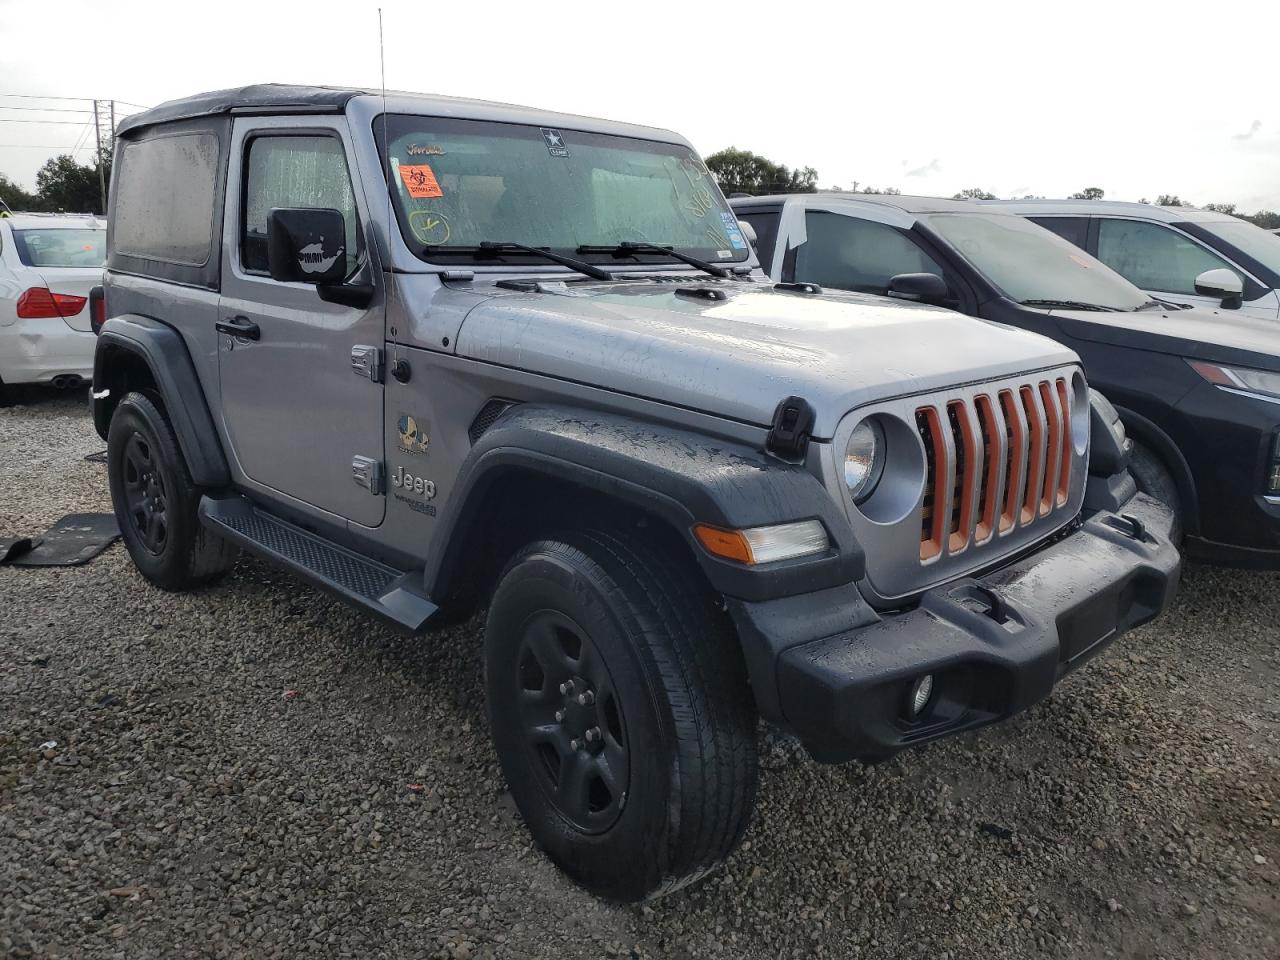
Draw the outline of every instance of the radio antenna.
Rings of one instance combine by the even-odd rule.
[[[391,143],[388,136],[387,99],[385,72],[385,52],[383,36],[383,26],[382,7],[377,8],[378,17],[378,26],[382,114],[381,118],[382,132],[382,141],[385,157],[387,190],[386,195],[386,216],[384,224],[385,251],[387,256],[391,257],[391,234],[393,219],[392,191],[394,187],[392,168]],[[398,330],[393,321],[390,331],[393,348],[392,363],[388,365],[388,370],[397,370],[400,364]],[[390,309],[389,295],[386,299],[385,309]],[[390,292],[390,283],[386,288]]]

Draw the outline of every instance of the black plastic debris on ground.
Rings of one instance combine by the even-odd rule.
[[[121,536],[114,514],[72,514],[64,517],[34,542],[29,549],[4,561],[14,566],[44,567],[51,566],[70,566],[83,564],[94,558]]]
[[[83,458],[85,462],[96,463],[100,463],[105,464],[107,461],[107,452],[105,449],[87,455]]]
[[[32,538],[12,538],[0,537],[0,565],[9,562],[29,551],[34,545]]]

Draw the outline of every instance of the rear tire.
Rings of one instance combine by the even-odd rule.
[[[696,880],[717,867],[736,848],[751,818],[757,781],[756,713],[741,654],[728,620],[679,554],[601,532],[585,532],[529,544],[510,562],[494,593],[486,628],[486,683],[494,741],[512,795],[536,841],[569,876],[593,893],[617,902],[661,896]]]
[[[239,548],[215,535],[200,523],[197,511],[201,494],[192,481],[170,422],[154,401],[142,393],[132,392],[123,397],[113,412],[108,433],[107,452],[108,477],[115,514],[128,552],[142,575],[154,585],[169,591],[189,590],[216,581],[233,567]]]
[[[1181,545],[1184,528],[1181,498],[1174,478],[1164,465],[1149,448],[1140,444],[1135,444],[1130,461],[1130,470],[1140,491],[1169,506],[1173,512],[1174,518],[1170,538],[1175,545]]]

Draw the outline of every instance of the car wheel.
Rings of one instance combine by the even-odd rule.
[[[1181,498],[1174,478],[1164,465],[1149,448],[1140,444],[1135,444],[1130,461],[1130,470],[1140,491],[1166,504],[1173,512],[1174,518],[1170,538],[1175,545],[1181,545],[1184,527]]]
[[[728,620],[709,593],[696,588],[697,570],[686,570],[679,555],[605,533],[590,532],[534,543],[521,550],[502,575],[491,602],[486,629],[486,685],[495,746],[514,800],[536,841],[569,876],[593,893],[614,901],[633,901],[664,894],[696,880],[719,865],[739,843],[752,813],[757,779],[756,713],[740,651]]]
[[[200,492],[193,484],[170,423],[151,397],[134,391],[122,398],[113,413],[108,431],[107,460],[110,491],[122,537],[135,565],[147,580],[165,590],[182,591],[212,582],[231,570],[238,552],[236,546],[216,536],[200,523],[197,514]]]

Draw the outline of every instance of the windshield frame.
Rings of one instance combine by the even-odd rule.
[[[969,266],[996,294],[1020,305],[1030,300],[1070,300],[1091,303],[1115,312],[1135,312],[1154,301],[1149,295],[1087,252],[1049,230],[1020,215],[975,208],[971,210],[941,210],[917,214],[917,223],[930,232],[935,241]],[[1007,289],[989,270],[960,248],[949,235],[938,227],[938,220],[963,217],[979,218],[997,223],[1016,221],[1016,229],[1025,230],[1028,235],[1042,235],[1048,246],[1060,249],[1069,257],[1089,269],[1098,271],[1098,275],[1110,278],[1120,287],[1128,288],[1134,295],[1129,303],[1121,305],[1090,300],[1087,290],[1079,290],[1075,296],[1067,295],[1060,297],[1043,290],[1040,295],[1019,296]],[[1032,309],[1067,310],[1071,307],[1051,307],[1036,305]]]
[[[482,131],[486,126],[518,128],[539,134],[544,124],[535,119],[511,120],[389,110],[371,117],[374,151],[392,210],[392,216],[405,248],[416,261],[446,270],[462,265],[501,272],[519,267],[524,273],[532,265],[550,272],[572,272],[572,268],[552,264],[542,257],[517,251],[503,251],[497,255],[480,251],[470,244],[459,244],[455,250],[447,245],[431,248],[425,246],[411,231],[403,195],[393,182],[386,140],[388,133],[386,120],[433,123],[463,129],[470,124]],[[597,139],[665,147],[674,157],[685,151],[702,166],[713,204],[707,212],[727,213],[737,223],[737,216],[702,159],[688,143],[667,138],[638,136],[633,133],[614,133],[560,123],[554,131]],[[541,247],[556,254],[576,259],[620,273],[638,269],[650,271],[656,269],[697,272],[697,268],[657,251],[638,250],[619,255],[602,252],[579,253],[576,244],[572,246]],[[728,270],[750,268],[755,253],[743,234],[743,248],[732,248],[733,257],[705,256],[713,248],[674,246],[680,252],[703,258]],[[507,236],[482,237],[487,242],[526,242],[531,238]],[[671,246],[665,237],[651,241]],[[638,236],[625,239],[643,241],[650,239]],[[390,135],[395,139],[396,131],[392,125]]]

